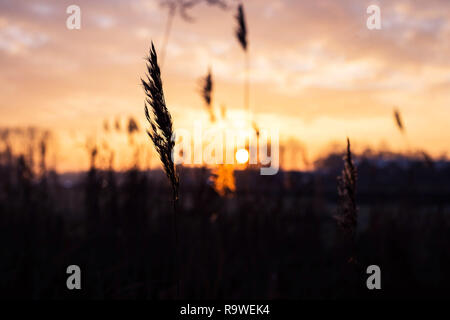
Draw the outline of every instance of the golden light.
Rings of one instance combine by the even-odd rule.
[[[249,158],[249,154],[247,150],[245,149],[239,149],[238,151],[237,149],[236,156],[235,154],[236,159],[239,164],[243,164],[247,162]]]

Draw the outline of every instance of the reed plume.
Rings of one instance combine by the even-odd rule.
[[[247,32],[247,28],[243,5],[239,3],[237,13],[235,17],[237,22],[237,27],[235,32],[237,39],[245,53],[245,77],[244,98],[244,106],[246,110],[249,110],[249,58],[248,47]]]
[[[129,143],[132,145],[134,145],[134,139],[133,137],[134,133],[140,132],[139,131],[139,127],[136,121],[133,117],[130,117],[128,123],[127,130],[129,139]]]
[[[405,143],[406,151],[409,153],[411,150],[410,142],[406,133],[406,129],[400,111],[396,108],[394,108],[394,119],[397,127],[401,133]]]
[[[128,123],[128,133],[131,134],[132,134],[139,131],[139,127],[136,121],[133,117],[130,117]]]
[[[213,82],[211,68],[209,68],[208,71],[207,75],[202,79],[203,84],[202,85],[201,94],[203,99],[204,99],[206,107],[209,113],[211,122],[215,122],[215,117],[212,105],[212,100]]]
[[[179,178],[174,164],[172,155],[175,143],[174,136],[172,118],[166,106],[163,90],[160,71],[157,60],[157,55],[152,41],[149,55],[147,58],[147,73],[146,80],[142,79],[141,80],[146,96],[144,109],[146,118],[152,129],[147,132],[153,143],[163,165],[165,173],[171,183],[173,194],[173,199],[175,203],[178,199]],[[152,109],[152,116],[150,116],[149,107]]]
[[[236,36],[244,51],[247,51],[247,43],[248,45],[247,38],[247,28],[246,23],[243,6],[242,4],[239,4],[238,9],[238,11],[235,17],[238,25],[236,29]]]
[[[355,236],[357,224],[357,217],[356,194],[357,170],[353,162],[350,141],[347,137],[347,151],[344,157],[344,168],[341,174],[338,178],[338,188],[339,204],[337,216],[335,217],[339,225],[342,229],[351,239],[353,241]]]
[[[178,196],[179,188],[179,179],[173,159],[173,152],[175,144],[174,140],[175,136],[173,130],[172,117],[166,106],[161,77],[160,69],[158,65],[156,50],[152,41],[149,55],[146,59],[147,63],[147,71],[146,80],[142,79],[141,80],[145,93],[146,97],[144,105],[145,115],[147,120],[151,126],[151,130],[146,130],[153,143],[163,165],[164,171],[170,182],[172,189],[172,196],[174,211],[175,258],[175,264],[177,283],[177,296],[179,296],[179,288],[178,253],[177,211]],[[150,115],[149,108],[151,108],[152,116]]]
[[[395,122],[398,128],[401,132],[403,135],[405,132],[405,130],[401,115],[398,109],[395,108],[394,111],[394,116]]]

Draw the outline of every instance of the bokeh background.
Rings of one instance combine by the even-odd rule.
[[[235,37],[238,1],[203,0],[15,1],[0,0],[0,298],[39,299],[172,299],[176,298],[227,299],[449,298],[450,279],[450,164],[448,154],[450,2],[443,0],[415,1],[336,1],[242,0],[248,32],[248,67],[242,46]],[[145,129],[144,93],[140,80],[146,74],[145,61],[152,40],[155,44],[161,66],[167,104],[176,128],[191,130],[196,120],[206,127],[280,130],[280,171],[274,176],[261,176],[257,165],[177,166],[180,182],[178,206],[173,209],[171,187]],[[67,266],[76,264],[82,269],[82,291],[66,290]],[[382,290],[366,290],[367,266],[374,264],[382,269]],[[81,30],[66,29],[66,8],[74,3],[81,8]],[[381,8],[381,30],[368,30],[366,8],[374,3]],[[209,69],[213,78],[212,102],[209,110],[204,97]],[[247,74],[250,85],[248,109],[244,101]],[[211,109],[217,118],[212,122]]]

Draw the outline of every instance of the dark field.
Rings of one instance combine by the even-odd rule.
[[[354,247],[335,222],[337,206],[336,177],[342,169],[342,155],[335,154],[316,163],[318,169],[313,172],[280,172],[274,176],[260,176],[258,171],[236,171],[236,192],[228,196],[220,197],[209,184],[209,170],[180,168],[180,200],[177,229],[179,238],[178,253],[176,261],[172,204],[169,184],[161,170],[144,172],[134,169],[122,173],[92,169],[85,173],[57,175],[51,171],[36,174],[24,157],[3,157],[0,173],[0,295],[5,298],[63,298],[123,298],[170,299],[176,297],[176,276],[178,267],[181,298],[279,298],[283,299],[312,298],[366,298],[449,297],[450,277],[450,164],[445,161],[426,163],[419,159],[409,158],[357,157],[358,179],[357,204],[360,210]],[[66,267],[73,264],[80,265],[82,272],[82,291],[69,291],[66,287]],[[381,267],[382,290],[369,291],[366,287],[366,268],[373,263]]]

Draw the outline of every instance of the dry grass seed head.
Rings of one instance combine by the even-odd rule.
[[[178,200],[178,194],[179,180],[173,160],[172,154],[175,145],[172,118],[166,106],[161,78],[160,68],[158,66],[156,50],[152,41],[149,55],[146,59],[147,63],[147,70],[146,79],[141,80],[146,96],[144,107],[146,118],[150,125],[151,129],[147,132],[153,143],[162,163],[166,175],[170,181],[173,191],[174,200]],[[150,114],[149,107],[151,111]]]
[[[244,11],[243,6],[242,4],[239,4],[237,13],[235,17],[238,24],[238,25],[236,29],[236,36],[244,51],[248,50],[247,49],[248,44],[247,39],[247,30]]]

